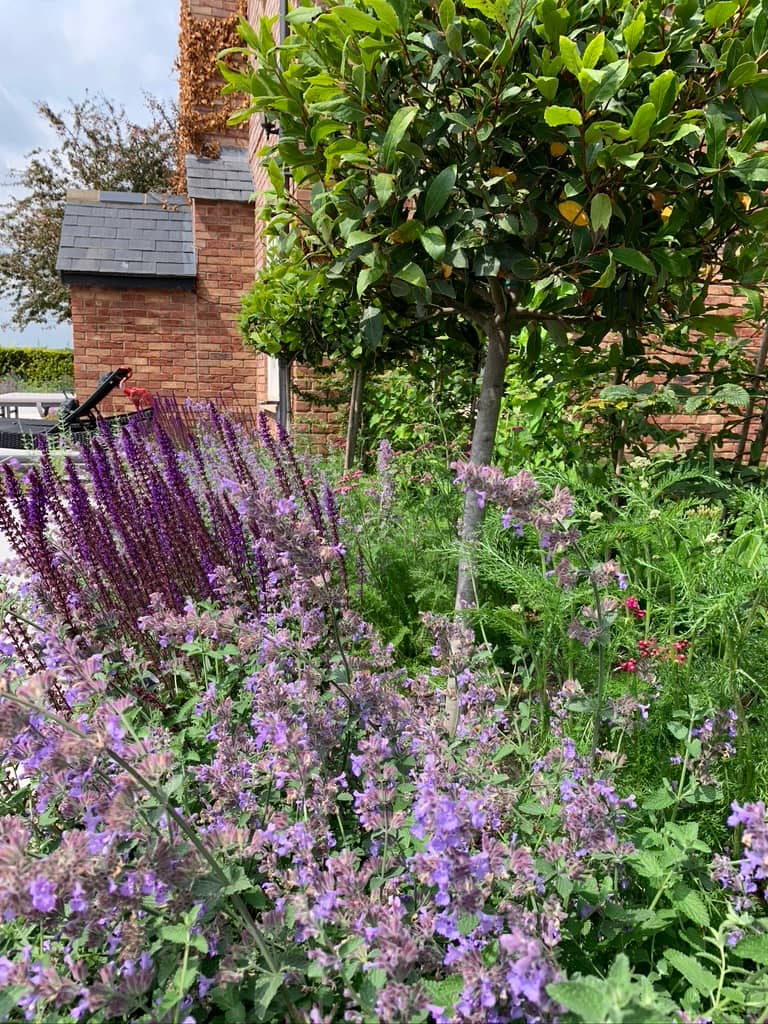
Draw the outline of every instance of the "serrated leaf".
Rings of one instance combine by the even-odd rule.
[[[382,141],[380,154],[383,165],[388,169],[394,167],[397,149],[405,136],[409,127],[417,115],[419,109],[415,107],[402,107],[394,114]],[[338,10],[342,8],[334,8]]]
[[[667,949],[664,953],[664,959],[676,969],[697,992],[704,996],[710,996],[718,986],[718,980],[714,974],[702,966],[695,958],[676,949]]]
[[[607,230],[612,216],[612,204],[609,196],[602,193],[595,194],[591,200],[590,207],[589,218],[594,231]]]
[[[645,810],[662,810],[672,806],[675,802],[673,795],[663,788],[659,788],[649,795],[643,800],[642,807]]]
[[[748,406],[750,398],[749,394],[746,389],[741,386],[734,383],[728,383],[718,388],[714,393],[713,397],[715,401],[737,408],[744,408]]]
[[[161,928],[160,933],[160,937],[165,940],[183,946],[188,946],[198,950],[205,955],[208,953],[208,945],[205,939],[201,934],[193,933],[184,925],[166,925]]]
[[[699,894],[691,890],[686,893],[681,899],[676,899],[672,902],[676,909],[690,919],[695,924],[701,927],[708,927],[710,923],[710,917],[704,901]]]
[[[576,108],[551,105],[546,108],[544,114],[545,122],[551,127],[558,127],[564,125],[571,125],[578,126],[582,124],[582,115]]]
[[[587,979],[550,983],[546,988],[548,995],[570,1012],[576,1015],[578,1019],[586,1024],[602,1024],[611,1008],[611,1001],[598,986],[596,979]]]
[[[430,997],[430,1001],[446,1010],[452,1010],[464,987],[464,981],[462,975],[452,975],[439,981],[423,980]]]
[[[11,1019],[11,1012],[17,1005],[20,998],[30,990],[27,986],[19,985],[12,985],[4,987],[0,993],[0,1020]]]
[[[283,984],[283,974],[280,972],[275,972],[259,978],[254,985],[254,1007],[257,1011],[261,1019],[267,1019],[267,1012]]]
[[[430,184],[426,192],[424,200],[424,221],[429,221],[444,207],[452,192],[457,178],[457,165],[452,165],[440,171]]]
[[[732,951],[738,956],[744,959],[748,959],[762,965],[768,965],[768,935],[757,935],[755,936],[748,936],[742,939],[734,946]]]
[[[650,276],[655,276],[656,272],[654,265],[648,257],[636,250],[623,247],[618,247],[612,250],[615,259],[624,265]]]

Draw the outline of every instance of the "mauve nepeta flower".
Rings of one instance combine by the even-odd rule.
[[[768,879],[768,819],[764,802],[760,801],[741,805],[734,801],[731,805],[731,814],[728,819],[728,825],[734,828],[740,827],[742,850],[738,865],[745,893],[753,893],[758,890],[757,882],[762,882]]]
[[[56,905],[56,895],[54,886],[46,877],[37,875],[29,884],[28,889],[33,908],[43,913],[47,913],[53,910]]]

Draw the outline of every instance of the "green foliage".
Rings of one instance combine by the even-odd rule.
[[[58,387],[66,386],[71,388],[73,376],[73,355],[72,351],[29,348],[0,348],[0,378],[8,377],[17,379],[19,386],[35,388],[54,384]]]
[[[294,256],[285,260],[277,259],[269,261],[250,290],[242,299],[242,311],[238,319],[240,332],[247,344],[273,357],[281,356],[311,366],[319,366],[328,353],[330,338],[337,354],[343,353],[349,358],[362,358],[366,337],[361,325],[361,305],[338,287],[330,287],[325,270],[313,271]]]
[[[38,148],[27,155],[25,167],[12,173],[10,185],[18,194],[3,204],[0,214],[0,295],[10,302],[13,311],[11,321],[17,327],[65,321],[69,318],[69,295],[55,268],[67,188],[141,192],[168,191],[175,170],[176,152],[175,111],[169,111],[151,96],[146,101],[150,119],[145,126],[128,121],[125,110],[102,95],[88,96],[82,101],[72,102],[64,111],[55,111],[45,102],[37,103],[37,112],[56,138],[56,144],[49,149]]]
[[[279,171],[289,173],[301,190],[274,189],[268,231],[290,237],[334,276],[357,280],[358,295],[413,302],[418,310],[474,320],[486,331],[493,316],[511,334],[526,326],[546,369],[561,345],[596,351],[610,331],[619,339],[601,358],[636,368],[655,337],[693,337],[708,324],[729,333],[729,322],[701,318],[718,310],[707,290],[714,274],[747,290],[757,304],[767,262],[762,238],[768,217],[768,156],[758,147],[768,136],[765,108],[765,13],[759,0],[717,10],[689,0],[671,7],[617,0],[488,4],[398,5],[336,2],[321,7],[304,5],[289,14],[290,34],[276,47],[267,21],[257,32],[243,26],[244,52],[256,67],[248,74],[222,63],[228,91],[248,93],[251,113],[266,113],[280,124],[280,139],[263,153]]]

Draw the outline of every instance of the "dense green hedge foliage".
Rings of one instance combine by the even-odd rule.
[[[0,379],[11,376],[28,387],[39,387],[46,384],[55,383],[60,385],[71,384],[73,377],[73,352],[69,350],[62,350],[27,348],[0,348]]]

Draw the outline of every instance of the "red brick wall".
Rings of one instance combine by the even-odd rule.
[[[709,437],[717,433],[727,425],[733,433],[739,434],[746,414],[750,410],[735,410],[724,416],[712,411],[705,411],[695,415],[682,413],[674,416],[660,417],[660,422],[665,428],[684,431],[685,436],[681,443],[682,447],[692,446],[700,439]],[[716,282],[709,290],[710,304],[723,306],[717,312],[724,316],[729,315],[743,316],[744,298],[735,295],[731,286]],[[754,365],[763,338],[763,329],[741,323],[737,324],[735,333],[745,344],[744,353]],[[749,452],[749,443],[756,435],[764,402],[760,398],[752,411],[757,414],[751,419],[745,453],[745,459]],[[738,439],[727,440],[715,453],[730,458],[736,454]]]
[[[155,393],[174,393],[180,398],[219,398],[251,406],[266,399],[265,358],[245,349],[235,324],[241,297],[253,281],[253,207],[246,203],[194,200],[193,218],[198,265],[197,292],[79,286],[71,288],[73,328],[75,343],[75,383],[81,398],[94,388],[100,374],[119,365],[133,366],[135,382]],[[126,407],[123,399],[115,399],[111,410]]]

